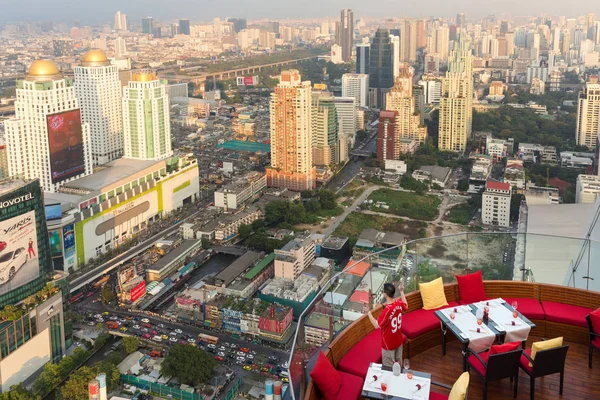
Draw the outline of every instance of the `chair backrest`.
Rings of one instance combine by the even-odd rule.
[[[535,377],[539,377],[560,372],[564,370],[564,367],[567,353],[569,346],[567,345],[562,346],[540,351],[536,352],[535,359],[533,364],[532,375]]]
[[[594,332],[593,326],[592,324],[590,315],[589,314],[585,316],[586,321],[588,328],[589,333],[600,333],[600,332]],[[590,340],[593,340],[593,335],[590,335]]]
[[[491,355],[488,360],[486,372],[486,378],[493,380],[516,376],[519,371],[520,360],[522,353],[522,349],[518,349],[513,351]]]

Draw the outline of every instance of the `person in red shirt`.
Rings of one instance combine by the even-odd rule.
[[[384,308],[376,321],[370,310],[368,315],[375,329],[381,329],[382,341],[382,363],[384,367],[392,368],[394,362],[397,361],[402,364],[402,359],[403,345],[406,340],[406,336],[401,332],[402,316],[402,311],[406,311],[408,307],[406,298],[404,292],[404,285],[402,282],[399,288],[400,294],[400,298],[395,298],[396,290],[395,286],[390,283],[384,284],[383,292],[385,300]]]

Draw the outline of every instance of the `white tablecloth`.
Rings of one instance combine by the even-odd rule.
[[[381,369],[381,364],[373,364],[369,368],[363,386],[363,391],[375,392],[398,397],[405,399],[418,400],[429,400],[431,383],[430,379],[414,376],[410,381],[404,373],[396,376],[390,371],[385,371]],[[381,385],[382,379],[387,385],[387,389],[385,392],[381,390]],[[417,384],[421,384],[421,389],[417,390]],[[374,380],[373,376],[377,376],[378,380]]]
[[[447,316],[450,321],[460,329],[462,338],[469,340],[469,348],[476,352],[480,352],[486,350],[494,343],[496,336],[492,331],[483,324],[480,326],[477,325],[477,319],[468,306],[459,306],[458,305],[454,320],[450,318],[450,314],[454,312],[455,307],[447,308],[440,311]],[[480,332],[477,332],[477,328],[480,328]]]
[[[505,342],[525,341],[528,337],[531,329],[531,327],[520,318],[514,318],[512,312],[504,306],[505,301],[501,298],[488,301],[489,305],[489,317],[497,326],[499,331],[505,330],[506,332]],[[482,309],[486,305],[485,301],[481,303],[476,303],[475,306]],[[512,321],[515,321],[515,326],[512,325]]]

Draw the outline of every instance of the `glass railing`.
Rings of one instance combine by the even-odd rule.
[[[309,372],[312,368],[320,349],[324,349],[349,325],[376,305],[383,302],[382,288],[384,283],[404,281],[406,294],[418,289],[418,284],[442,277],[444,283],[456,282],[455,276],[482,270],[483,280],[510,280],[547,283],[600,292],[600,243],[595,240],[522,233],[462,233],[454,235],[428,238],[411,241],[398,246],[387,248],[375,248],[355,247],[353,257],[340,272],[333,272],[329,281],[322,287],[313,300],[300,315],[289,358],[289,375],[292,396],[297,400],[301,400],[310,379]]]

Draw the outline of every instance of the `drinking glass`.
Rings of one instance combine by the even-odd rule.
[[[517,311],[518,305],[517,301],[513,301],[511,304],[511,305],[513,309],[513,318],[517,318],[518,317],[518,313]]]
[[[409,370],[410,366],[410,362],[408,358],[406,358],[403,363],[405,373],[406,372]]]
[[[388,379],[382,378],[381,381],[380,386],[381,384],[381,390],[384,392],[386,392],[388,387],[387,380]]]
[[[477,323],[479,325],[481,325],[483,321],[483,319],[484,311],[481,309],[477,309],[476,313]]]

